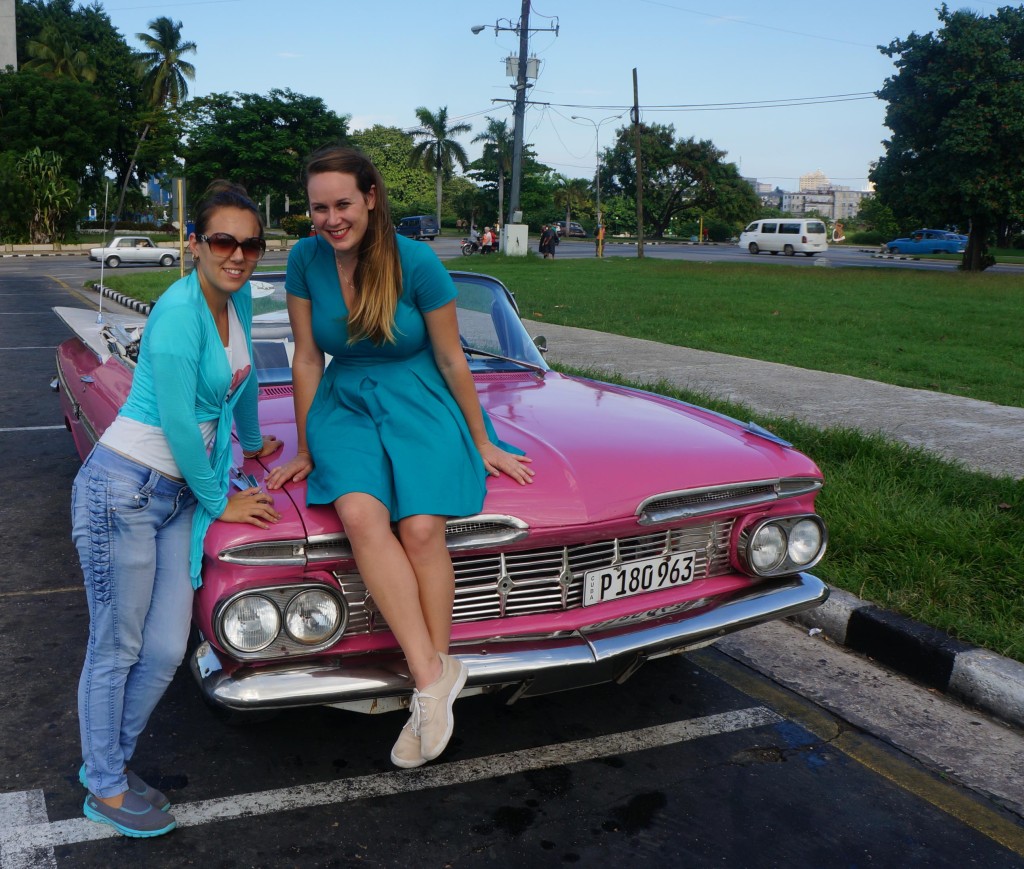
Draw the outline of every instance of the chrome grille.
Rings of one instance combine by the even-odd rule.
[[[675,552],[696,551],[695,575],[700,579],[729,573],[729,548],[733,519],[696,526],[566,547],[461,557],[453,559],[456,576],[454,623],[465,623],[510,616],[550,613],[574,609],[582,606],[583,576],[587,571],[609,567],[617,562],[637,560]],[[336,575],[349,607],[348,633],[388,629],[356,574]]]

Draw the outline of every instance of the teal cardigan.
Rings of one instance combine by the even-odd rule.
[[[233,416],[243,450],[252,451],[262,448],[257,409],[258,385],[254,369],[230,397],[226,398],[232,375],[213,316],[203,294],[195,271],[172,284],[154,307],[143,332],[139,358],[129,396],[119,412],[128,418],[162,428],[176,463],[198,503],[193,523],[190,556],[190,573],[194,589],[200,587],[204,537],[211,523],[226,510],[231,460],[231,424]],[[250,360],[253,356],[251,337],[252,307],[251,287],[248,282],[231,297],[248,344]],[[207,452],[198,423],[217,419],[217,435],[211,452]]]

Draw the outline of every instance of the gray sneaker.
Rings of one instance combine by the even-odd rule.
[[[91,793],[87,796],[83,805],[83,812],[86,818],[101,823],[108,824],[126,836],[141,838],[155,837],[168,833],[176,827],[176,821],[172,815],[157,809],[132,790],[127,790],[124,795],[123,805],[119,808],[113,808],[100,801]]]
[[[452,712],[452,707],[467,679],[468,669],[457,659],[439,652],[442,663],[442,672],[440,678],[422,691],[414,692],[413,703],[418,705],[422,755],[425,760],[431,760],[439,756],[444,750],[452,736],[454,722]]]
[[[126,770],[127,782],[129,790],[133,791],[163,813],[169,811],[171,804],[169,799],[161,792],[152,787],[130,770]],[[85,766],[84,763],[80,768],[78,776],[81,784],[88,790],[88,785]]]

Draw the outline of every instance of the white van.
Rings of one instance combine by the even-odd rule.
[[[809,257],[827,250],[826,226],[821,219],[782,218],[770,218],[756,221],[747,226],[741,235],[738,243],[740,247],[745,248],[752,254],[768,251],[774,255],[781,252],[789,256],[801,253]]]

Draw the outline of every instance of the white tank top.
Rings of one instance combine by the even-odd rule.
[[[174,458],[162,428],[125,417],[119,414],[100,438],[100,443],[164,475],[180,480],[182,475]],[[229,397],[249,372],[251,361],[244,333],[233,304],[228,304],[229,340],[225,350],[232,373],[232,384],[225,398]],[[199,422],[200,432],[207,450],[211,450],[217,431],[217,419]]]

